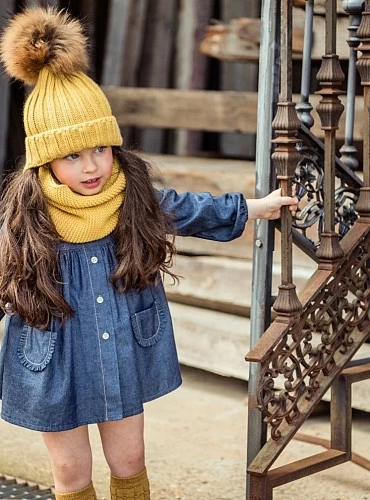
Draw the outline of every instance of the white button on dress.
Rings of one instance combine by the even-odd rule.
[[[98,301],[96,302],[100,304],[104,302],[104,298],[102,296],[98,296],[96,300]]]
[[[92,256],[94,257],[91,257],[91,262],[94,264],[98,262],[98,258],[96,256]]]
[[[102,335],[102,338],[105,340],[109,339],[110,336],[108,332],[104,332]]]

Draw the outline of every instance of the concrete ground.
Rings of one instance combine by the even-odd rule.
[[[147,465],[150,476],[153,500],[245,500],[245,447],[247,398],[246,383],[233,379],[223,378],[204,372],[183,367],[184,384],[182,388],[167,396],[146,405],[146,433]],[[370,499],[370,473],[351,462],[299,481],[277,488],[274,494],[275,500],[294,500],[304,498],[312,500],[361,500]],[[51,486],[52,482],[46,451],[38,433],[19,428],[0,421],[0,472]],[[100,500],[109,498],[107,488],[109,475],[99,442],[96,426],[91,426],[91,438],[95,457],[94,480]],[[353,444],[354,451],[370,458],[370,414],[356,413],[354,417]],[[279,461],[279,465],[323,450],[319,447],[293,440]],[[329,437],[328,417],[325,413],[311,418],[301,431],[315,436]]]

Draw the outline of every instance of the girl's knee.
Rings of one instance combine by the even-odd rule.
[[[92,470],[92,455],[88,435],[87,428],[80,427],[73,430],[56,433],[43,433],[43,437],[48,449],[56,490],[60,492],[66,492],[78,490],[88,485],[91,480]]]
[[[145,466],[144,447],[139,445],[138,447],[128,448],[124,447],[121,453],[115,454],[107,454],[107,461],[111,471],[112,475],[119,477],[126,477],[135,475],[139,473],[143,470]]]
[[[91,461],[88,456],[84,459],[80,457],[64,457],[62,456],[58,457],[52,456],[51,461],[53,474],[56,490],[61,493],[77,491],[88,485],[91,481],[92,472],[91,471]]]
[[[57,457],[53,456],[51,459],[53,470],[57,473],[59,477],[67,478],[71,478],[71,480],[82,475],[86,473],[86,471],[90,471],[91,465],[91,461],[86,457],[85,459],[81,457],[62,457],[64,456]]]
[[[145,463],[144,454],[143,421],[143,416],[142,414],[114,422],[110,422],[99,424],[99,428],[102,440],[103,447],[106,459],[113,475],[119,477],[124,477],[138,474],[144,469]]]

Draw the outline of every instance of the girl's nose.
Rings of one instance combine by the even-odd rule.
[[[90,159],[87,159],[84,161],[83,170],[86,173],[90,172],[94,172],[95,171],[97,167],[94,161]]]

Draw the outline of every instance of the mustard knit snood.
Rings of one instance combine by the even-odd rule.
[[[63,241],[74,243],[84,243],[100,239],[109,234],[115,229],[119,216],[119,210],[124,198],[124,193],[126,182],[124,174],[116,158],[114,158],[112,174],[99,194],[85,196],[75,193],[67,186],[59,183],[54,179],[50,167],[46,166],[39,167],[39,178],[42,190],[46,198],[50,215],[58,233]]]

